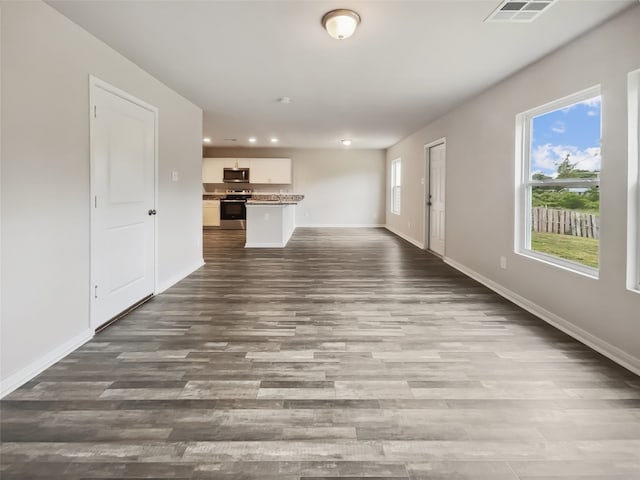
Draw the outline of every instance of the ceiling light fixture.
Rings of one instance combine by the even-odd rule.
[[[353,35],[361,20],[359,14],[352,10],[348,9],[337,9],[327,12],[322,18],[321,23],[331,37],[341,40],[348,38]]]
[[[352,144],[352,140],[348,139],[345,139],[341,140],[341,143],[345,146],[350,146]]]
[[[274,137],[273,137],[270,139],[271,143],[276,143],[278,142],[278,138]]]
[[[212,141],[210,137],[204,137],[203,140],[204,143],[211,143],[211,141]]]
[[[254,143],[258,140],[254,137],[251,137],[247,140],[251,143]]]

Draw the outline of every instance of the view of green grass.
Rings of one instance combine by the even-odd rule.
[[[531,232],[531,249],[535,251],[559,257],[568,260],[580,263],[591,267],[598,268],[599,262],[598,248],[599,240],[552,233]]]

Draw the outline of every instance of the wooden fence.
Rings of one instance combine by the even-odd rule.
[[[556,233],[581,237],[592,238],[599,239],[600,224],[598,215],[577,212],[570,210],[564,210],[541,207],[534,207],[532,213],[533,217],[532,222],[534,232],[539,232]]]

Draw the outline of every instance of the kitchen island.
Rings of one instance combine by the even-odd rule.
[[[284,248],[295,230],[295,214],[296,206],[305,196],[294,194],[255,194],[246,202],[246,239],[245,248]]]

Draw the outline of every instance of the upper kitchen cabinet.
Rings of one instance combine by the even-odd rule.
[[[278,184],[283,185],[292,183],[291,158],[252,158],[250,164],[250,183],[255,184]]]
[[[234,168],[236,159],[230,158],[203,158],[202,171],[202,183],[223,183],[223,168]]]
[[[223,168],[249,168],[249,179],[251,184],[278,184],[283,185],[292,183],[291,158],[203,158],[202,173],[202,183],[223,183]]]

